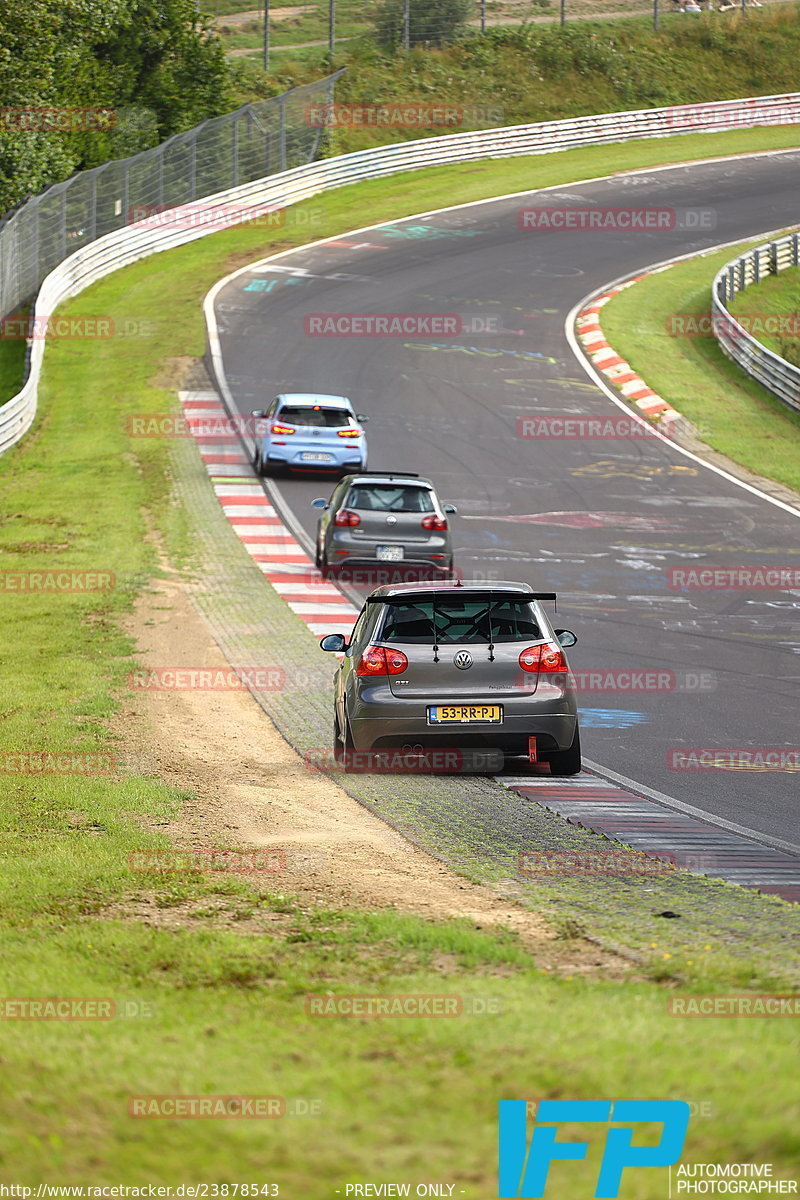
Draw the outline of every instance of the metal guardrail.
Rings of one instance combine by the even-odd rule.
[[[640,139],[756,126],[800,123],[800,92],[782,95],[606,114],[400,142],[302,165],[204,198],[201,205],[209,220],[200,228],[186,222],[136,223],[103,235],[71,254],[45,278],[34,307],[34,320],[41,325],[57,306],[104,276],[149,254],[179,246],[230,224],[245,222],[252,217],[305,200],[319,193],[348,184],[430,166],[525,155],[539,155],[586,146]],[[29,373],[23,390],[0,410],[0,454],[23,436],[34,419],[44,343],[40,337],[31,343]]]
[[[749,375],[763,385],[794,411],[800,412],[800,367],[793,365],[761,343],[730,314],[727,307],[735,296],[751,285],[788,268],[800,266],[800,234],[793,233],[753,249],[726,264],[717,274],[712,284],[712,330],[723,352]]]

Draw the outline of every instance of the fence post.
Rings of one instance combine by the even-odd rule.
[[[794,266],[800,265],[799,262],[800,240],[798,233],[794,233],[792,236],[792,261]]]
[[[403,21],[402,38],[403,50],[408,53],[410,46],[410,0],[403,0]]]
[[[231,146],[232,156],[232,186],[237,186],[239,182],[239,138],[238,119],[234,118],[232,122],[232,142]]]
[[[754,277],[753,282],[757,284],[760,282],[760,255],[757,250],[752,256],[754,273]]]
[[[92,241],[96,240],[97,234],[97,174],[93,174],[91,184],[91,195],[90,206],[89,227],[90,233],[89,240]]]
[[[270,0],[264,0],[264,17],[263,40],[263,67],[265,71],[269,71],[270,43]]]
[[[329,55],[332,60],[335,52],[335,32],[336,10],[336,0],[329,0]]]
[[[189,198],[192,202],[196,199],[197,191],[197,138],[195,134],[192,138],[190,145],[189,180]]]
[[[563,27],[566,23],[566,0],[561,0],[560,7],[560,23]]]
[[[67,217],[67,191],[66,186],[62,188],[60,198],[61,202],[60,207],[60,241],[61,249],[59,261],[66,257],[67,253],[66,221]]]
[[[157,155],[158,169],[158,201],[159,209],[163,211],[165,206],[164,191],[164,153],[160,148]]]
[[[287,156],[286,133],[286,123],[285,100],[282,95],[279,99],[279,139],[280,171],[286,170]]]

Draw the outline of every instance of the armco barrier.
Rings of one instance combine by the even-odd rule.
[[[615,113],[449,135],[390,144],[297,167],[205,198],[203,204],[210,214],[235,208],[242,221],[343,185],[425,167],[485,159],[549,153],[598,144],[758,126],[800,123],[800,93]],[[206,235],[211,229],[168,227],[153,228],[142,222],[106,234],[70,255],[45,278],[35,304],[35,320],[42,323],[63,302],[109,273],[153,253],[170,249]],[[21,392],[0,409],[0,454],[20,439],[33,422],[44,341],[36,338],[30,348],[28,377]]]
[[[748,374],[772,392],[789,407],[800,412],[800,369],[766,347],[748,332],[729,312],[727,306],[735,296],[749,286],[790,267],[800,267],[800,234],[794,233],[753,249],[726,264],[715,277],[712,288],[712,328],[722,351]]]

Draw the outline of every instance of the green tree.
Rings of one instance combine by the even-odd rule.
[[[229,108],[227,71],[222,47],[197,9],[195,0],[23,0],[0,0],[0,104],[10,111],[0,123],[0,212],[83,168],[144,149]],[[15,110],[45,106],[112,109],[120,115],[117,127],[83,132],[40,132],[20,129]]]
[[[414,46],[428,46],[439,47],[455,41],[465,30],[473,9],[472,0],[409,0],[409,45]],[[376,38],[384,49],[395,50],[403,44],[404,0],[383,0],[376,12],[375,19]]]

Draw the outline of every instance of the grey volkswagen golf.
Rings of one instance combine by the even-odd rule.
[[[329,500],[318,498],[311,502],[320,512],[317,529],[315,556],[316,565],[326,577],[334,569],[355,564],[391,564],[396,567],[427,568],[449,575],[453,566],[453,551],[447,516],[457,512],[454,505],[441,503],[432,482],[415,474],[371,471],[348,474],[341,480]]]
[[[523,757],[530,762],[548,762],[553,775],[574,775],[582,768],[575,687],[563,649],[578,641],[571,631],[553,629],[542,602],[556,600],[555,593],[535,592],[528,584],[513,582],[457,582],[436,584],[407,584],[377,587],[367,598],[348,642],[343,634],[330,634],[319,642],[323,650],[344,654],[334,678],[334,755],[347,768],[353,753],[391,750],[424,756],[431,751],[497,751],[505,758]]]

